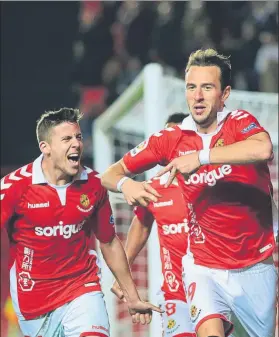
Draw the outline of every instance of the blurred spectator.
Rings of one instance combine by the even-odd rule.
[[[152,48],[150,51],[150,57],[152,61],[155,61],[160,63],[169,65],[177,70],[184,66],[183,45],[182,41],[183,37],[182,30],[182,23],[186,2],[178,2],[160,1],[157,5],[157,17],[155,23],[154,30],[153,28]]]
[[[270,33],[266,32],[262,32],[260,35],[260,40],[262,44],[257,53],[256,58],[255,64],[255,68],[260,78],[259,83],[260,81],[260,90],[267,92],[278,92],[278,41],[277,37]]]
[[[242,80],[243,84],[242,86],[238,85],[239,90],[240,89],[252,91],[259,91],[259,84],[258,75],[256,71],[254,66],[257,53],[261,45],[260,41],[256,33],[256,26],[254,22],[250,21],[246,21],[242,23],[241,30],[241,38],[238,45],[237,50],[235,57],[234,62],[238,64],[238,68],[236,72],[236,75],[239,81]]]
[[[277,75],[278,67],[278,10],[277,3],[272,1],[210,2],[194,0],[188,2],[154,1],[149,2],[135,1],[82,1],[80,7],[78,38],[74,46],[74,60],[73,81],[80,95],[80,108],[87,115],[82,126],[87,146],[86,154],[91,158],[92,154],[91,143],[91,122],[103,111],[116,100],[137,76],[145,64],[152,62],[160,63],[164,67],[164,72],[174,76],[184,77],[185,62],[193,50],[212,47],[225,54],[230,55],[233,66],[232,79],[233,88],[242,90],[274,92],[278,92],[278,79]]]
[[[74,45],[74,62],[73,81],[77,86],[82,85],[91,86],[96,85],[98,86],[102,84],[101,77],[102,68],[107,60],[112,56],[113,50],[113,46],[112,37],[110,31],[110,27],[112,23],[113,17],[112,15],[107,15],[107,8],[102,1],[82,1],[81,4],[79,20],[80,24],[77,39]]]

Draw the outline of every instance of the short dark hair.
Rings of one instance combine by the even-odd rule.
[[[176,112],[169,116],[165,124],[171,123],[180,124],[181,124],[184,119],[190,115],[188,114],[187,114],[180,112]]]
[[[191,54],[188,61],[185,72],[187,73],[189,70],[191,66],[218,66],[221,72],[221,79],[220,77],[221,86],[222,90],[227,86],[231,85],[231,64],[229,58],[229,57],[219,54],[218,53],[215,49],[210,48],[208,49],[203,50],[201,49],[196,51],[192,53]]]
[[[49,140],[48,139],[50,129],[64,122],[79,123],[79,122],[83,115],[82,114],[79,110],[79,109],[68,108],[64,107],[59,110],[55,111],[50,111],[43,113],[37,122],[36,131],[36,133],[38,142]]]

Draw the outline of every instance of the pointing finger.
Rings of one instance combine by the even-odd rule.
[[[172,168],[173,167],[172,163],[169,163],[169,164],[160,170],[156,175],[156,177],[160,177],[161,176],[167,172],[169,172]]]
[[[167,183],[163,186],[167,187],[172,183],[176,175],[177,169],[174,167],[172,167],[171,172],[168,178]]]

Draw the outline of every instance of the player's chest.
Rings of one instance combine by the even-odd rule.
[[[35,225],[42,224],[45,226],[54,225],[59,223],[68,224],[78,224],[90,217],[95,210],[97,200],[97,196],[93,192],[81,190],[78,188],[71,186],[61,190],[46,186],[37,185],[33,188],[30,188],[22,197],[17,213],[21,216],[25,218],[26,222]]]
[[[208,148],[221,147],[234,143],[235,141],[233,138],[232,134],[228,133],[226,129],[220,130],[217,134],[213,135],[200,135],[196,134],[190,137],[188,135],[182,136],[180,141],[177,144],[172,152],[170,160],[179,157]]]

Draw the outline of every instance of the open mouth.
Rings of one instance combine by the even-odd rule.
[[[195,107],[194,105],[194,110],[195,110],[197,114],[199,114],[203,113],[206,108],[206,106],[202,105],[196,105]]]
[[[71,154],[67,156],[67,158],[71,164],[75,164],[75,165],[79,163],[80,155],[78,154]]]

